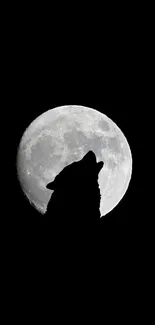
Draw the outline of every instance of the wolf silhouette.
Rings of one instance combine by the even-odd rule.
[[[103,162],[96,162],[95,154],[90,150],[83,158],[82,160],[73,163],[63,169],[56,177],[54,181],[49,183],[46,187],[54,191],[48,204],[47,211],[48,223],[64,231],[80,231],[80,232],[84,229],[96,226],[100,218],[99,208],[100,198],[100,193],[97,180],[99,172],[103,166]]]

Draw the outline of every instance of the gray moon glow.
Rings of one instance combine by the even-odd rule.
[[[97,162],[104,161],[104,166],[100,171],[98,177],[98,181],[101,197],[99,211],[100,209],[100,216],[104,216],[115,207],[120,202],[127,190],[131,178],[132,166],[132,159],[130,147],[125,136],[118,126],[107,116],[94,109],[86,107],[73,105],[75,106],[63,106],[52,109],[45,112],[34,120],[28,127],[24,133],[20,142],[17,153],[17,174],[20,184],[25,195],[29,201],[37,210],[43,214],[46,212],[48,203],[52,194],[51,190],[46,189],[46,185],[53,180],[60,171],[72,162],[81,160],[90,149],[95,153]]]

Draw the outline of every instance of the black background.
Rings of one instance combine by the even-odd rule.
[[[78,292],[75,286],[80,287],[80,291],[77,297],[82,297],[87,278],[89,291],[93,292],[92,281],[97,289],[97,294],[90,294],[93,304],[98,296],[111,303],[111,297],[116,296],[115,304],[118,300],[122,307],[119,295],[123,297],[124,303],[132,308],[131,303],[126,304],[126,292],[133,298],[133,293],[141,293],[144,288],[141,283],[149,280],[145,273],[149,263],[149,258],[145,259],[152,244],[148,245],[152,226],[152,218],[149,208],[145,209],[147,189],[145,180],[150,169],[145,167],[150,152],[146,152],[148,145],[147,129],[149,122],[150,95],[152,91],[152,65],[150,43],[152,46],[151,32],[152,28],[146,23],[145,14],[140,14],[131,6],[131,16],[129,10],[119,11],[123,22],[114,10],[115,21],[111,15],[111,9],[106,22],[107,12],[102,10],[100,17],[89,14],[89,9],[83,16],[83,22],[80,15],[76,18],[72,13],[68,20],[62,9],[62,16],[66,18],[61,23],[60,8],[55,22],[54,20],[55,12],[47,9],[45,15],[37,13],[35,8],[34,12],[28,7],[29,14],[24,18],[26,7],[22,9],[15,8],[16,13],[7,6],[2,32],[4,43],[2,50],[4,56],[1,63],[4,73],[2,80],[1,92],[4,97],[4,102],[1,107],[1,141],[5,148],[1,150],[2,163],[1,176],[4,181],[1,197],[1,230],[2,242],[1,251],[5,257],[2,266],[5,274],[2,280],[5,290],[7,310],[12,306],[13,312],[20,311],[25,304],[27,314],[28,308],[28,303],[32,298],[32,310],[35,302],[35,292],[39,297],[39,301],[44,302],[44,298],[50,296],[49,302],[46,307],[51,306],[51,298],[57,302],[63,295],[65,303],[70,281],[73,292],[72,297]],[[78,254],[70,241],[70,250],[66,259],[66,251],[62,254],[63,250],[58,248],[59,238],[51,248],[50,241],[52,237],[51,230],[45,225],[40,224],[40,218],[37,211],[26,200],[18,184],[15,164],[18,144],[25,129],[36,117],[47,110],[60,105],[83,105],[102,111],[118,125],[125,135],[129,143],[133,159],[133,171],[128,190],[119,204],[101,222],[100,227],[102,238],[93,248],[89,240],[87,250],[81,249]],[[42,289],[49,288],[48,294],[39,295]],[[109,300],[105,294],[106,284],[108,288]],[[55,285],[57,296],[51,296]],[[151,226],[147,234],[146,228],[147,222]],[[26,300],[23,304],[23,295]],[[129,19],[126,18],[129,11]],[[65,283],[67,288],[63,290]],[[123,292],[119,289],[123,286]],[[15,295],[19,297],[17,302]],[[86,18],[91,19],[88,23]]]
[[[133,167],[131,180],[127,191],[122,199],[116,207],[104,217],[100,219],[100,225],[98,231],[98,235],[93,235],[92,238],[97,238],[94,245],[94,241],[88,240],[90,249],[93,246],[92,250],[97,251],[99,255],[104,246],[106,251],[113,250],[116,242],[124,252],[132,246],[133,242],[137,242],[140,234],[142,235],[146,224],[150,219],[146,210],[145,193],[145,181],[146,177],[144,165],[146,157],[143,156],[144,149],[143,137],[139,137],[142,131],[142,124],[146,120],[139,117],[143,114],[142,104],[133,101],[129,103],[127,100],[122,102],[114,101],[112,103],[104,102],[104,95],[102,102],[100,97],[96,97],[96,92],[92,94],[89,91],[80,93],[78,87],[78,94],[72,91],[68,94],[58,88],[56,93],[55,88],[49,87],[47,96],[47,89],[37,86],[31,94],[23,88],[19,96],[16,96],[16,103],[13,114],[11,123],[14,125],[11,139],[12,143],[10,147],[9,154],[10,159],[9,164],[9,199],[8,196],[4,214],[7,224],[6,229],[7,233],[12,233],[8,236],[17,248],[18,246],[18,251],[22,250],[31,252],[31,247],[33,247],[33,251],[32,255],[39,250],[45,257],[47,249],[49,255],[50,246],[54,247],[55,254],[69,247],[69,251],[75,252],[75,242],[73,245],[74,231],[67,240],[54,233],[53,229],[49,228],[47,223],[42,222],[43,216],[38,213],[30,204],[23,194],[17,179],[16,165],[15,164],[18,144],[25,129],[38,115],[47,110],[62,105],[81,105],[90,107],[96,109],[110,117],[120,128],[125,135],[130,146],[133,160]],[[79,245],[79,240],[75,240],[77,245]],[[86,247],[87,245],[81,243],[82,247]],[[54,240],[55,237],[60,239]]]
[[[77,53],[75,58],[71,51],[63,53],[55,49],[54,53],[43,47],[40,51],[37,49],[31,53],[17,51],[11,58],[11,65],[8,60],[8,67],[6,77],[8,86],[5,105],[9,131],[7,137],[10,144],[6,165],[8,162],[9,178],[9,192],[8,189],[8,182],[6,182],[6,190],[9,194],[6,199],[6,208],[4,220],[19,233],[21,228],[24,232],[30,231],[43,232],[49,231],[48,227],[40,222],[40,216],[37,211],[33,208],[25,198],[17,180],[16,161],[17,150],[19,143],[24,131],[34,119],[44,112],[55,107],[63,105],[80,105],[92,108],[104,113],[114,121],[120,128],[125,135],[130,145],[133,161],[133,168],[132,177],[127,192],[117,207],[101,220],[101,228],[107,226],[129,228],[135,225],[143,223],[145,212],[143,204],[144,190],[143,180],[145,176],[143,166],[145,159],[143,156],[145,136],[142,130],[145,122],[145,117],[144,112],[147,106],[145,95],[142,85],[133,74],[133,69],[129,70],[127,64],[123,69],[123,60],[121,72],[118,65],[113,65],[112,60],[110,65],[95,56],[92,62],[92,58],[83,53]]]

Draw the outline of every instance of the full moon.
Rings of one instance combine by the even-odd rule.
[[[34,120],[24,132],[18,147],[17,154],[17,175],[24,194],[32,205],[42,214],[46,212],[48,204],[53,191],[47,189],[46,185],[54,180],[57,175],[68,165],[83,158],[89,150],[93,151],[96,157],[96,162],[103,161],[104,163],[103,167],[100,171],[98,177],[98,183],[101,197],[99,209],[101,218],[116,207],[126,193],[130,181],[132,169],[132,159],[130,147],[125,136],[119,127],[107,116],[94,109],[86,107],[73,105],[75,106],[63,106],[52,109],[45,112]]]

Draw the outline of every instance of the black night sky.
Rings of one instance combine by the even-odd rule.
[[[95,86],[95,75],[91,75],[91,71],[87,68],[83,73],[82,79],[78,74],[76,79],[73,72],[68,77],[63,76],[67,68],[61,71],[61,67],[63,67],[63,63],[60,63],[59,69],[57,75],[55,67],[53,79],[51,73],[51,65],[49,68],[49,73],[45,64],[45,72],[43,66],[40,71],[36,63],[34,67],[22,66],[21,72],[18,66],[18,73],[13,81],[13,75],[10,81],[13,85],[10,95],[10,101],[13,105],[10,109],[10,121],[12,141],[12,145],[10,149],[11,157],[11,166],[12,170],[11,175],[14,189],[10,198],[11,204],[8,206],[9,212],[8,224],[10,219],[14,227],[21,228],[30,229],[34,227],[38,229],[41,227],[46,229],[47,225],[40,222],[40,216],[37,211],[33,208],[25,198],[17,180],[16,163],[17,148],[24,131],[32,121],[44,112],[57,106],[70,105],[79,105],[93,108],[103,113],[109,117],[117,124],[124,134],[130,146],[133,158],[133,167],[132,178],[127,191],[124,197],[114,210],[107,214],[107,216],[101,220],[101,228],[106,225],[115,226],[128,227],[133,224],[141,222],[141,199],[143,196],[144,190],[141,184],[141,164],[139,164],[139,156],[143,151],[143,145],[139,133],[142,127],[139,122],[144,120],[143,112],[144,104],[140,104],[135,94],[135,89],[128,88],[125,84],[123,89],[119,89],[119,79],[114,90],[114,84],[110,87],[109,81],[98,79]],[[112,83],[117,81],[113,79]],[[91,82],[93,77],[93,83]]]

